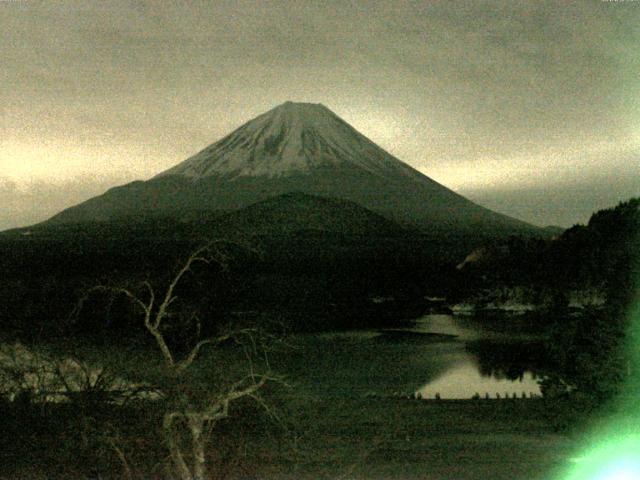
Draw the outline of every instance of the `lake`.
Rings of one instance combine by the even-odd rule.
[[[544,363],[539,336],[516,328],[506,333],[505,322],[492,322],[470,317],[460,317],[452,315],[425,315],[403,328],[362,330],[296,336],[293,357],[289,354],[281,363],[276,358],[276,366],[287,374],[298,390],[306,394],[326,397],[383,396],[411,396],[425,398],[466,399],[478,394],[481,398],[528,397],[541,395],[537,380]]]

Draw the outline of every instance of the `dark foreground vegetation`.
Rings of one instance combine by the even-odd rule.
[[[548,334],[547,349],[558,365],[558,373],[548,377],[543,383],[548,395],[569,395],[568,389],[583,401],[600,405],[617,396],[640,370],[633,335],[637,327],[633,327],[634,316],[631,309],[639,297],[638,293],[640,274],[640,199],[633,199],[593,215],[587,225],[576,225],[552,240],[512,238],[505,242],[480,248],[463,269],[468,275],[467,292],[459,294],[473,296],[482,291],[525,289],[532,293],[529,298],[536,297],[540,307],[533,315]],[[583,296],[583,305],[571,303],[571,296]],[[600,297],[602,302],[594,302],[593,296]]]
[[[69,314],[85,291],[96,284],[135,285],[146,280],[161,286],[192,251],[212,239],[224,240],[228,261],[225,268],[200,266],[181,287],[182,303],[199,312],[208,325],[239,316],[265,315],[279,320],[295,331],[312,331],[350,328],[384,323],[401,318],[414,318],[426,310],[425,294],[441,296],[447,293],[457,280],[455,266],[478,240],[477,236],[435,237],[408,231],[343,232],[343,222],[324,228],[306,229],[303,222],[289,226],[285,232],[248,233],[251,225],[231,226],[215,218],[205,222],[184,223],[169,219],[136,221],[127,224],[113,223],[47,227],[9,232],[0,235],[0,266],[4,275],[0,300],[5,307],[0,312],[0,321],[5,329],[14,329],[24,336],[39,332],[49,337],[69,325]],[[93,332],[106,329],[127,331],[140,326],[116,299],[106,310],[99,305],[100,315],[84,315],[81,323]],[[374,298],[393,300],[376,304]]]
[[[1,438],[0,476],[7,478],[460,478],[549,478],[549,472],[565,464],[573,446],[571,438],[598,409],[617,396],[640,369],[629,349],[629,308],[635,294],[633,279],[638,277],[638,199],[594,215],[588,225],[573,227],[554,240],[514,238],[502,241],[464,237],[443,239],[405,231],[335,233],[332,229],[270,231],[251,238],[213,218],[201,224],[153,219],[124,225],[56,226],[37,231],[7,232],[0,239],[3,280],[0,315],[4,345],[26,344],[32,363],[20,363],[15,350],[5,350],[0,410],[5,431]],[[447,307],[428,298],[444,295],[451,302],[472,301],[479,293],[518,287],[538,292],[537,310],[530,315],[545,339],[544,350],[558,368],[543,378],[544,399],[444,401],[422,401],[385,397],[310,395],[288,380],[287,360],[304,358],[288,334],[384,325],[399,326],[431,309]],[[578,310],[570,304],[571,292],[590,289],[603,293],[605,303]],[[64,401],[47,401],[48,392],[33,386],[32,377],[44,383],[42,371],[53,376]],[[489,244],[460,266],[477,242]],[[214,231],[223,239],[198,250]],[[10,379],[18,387],[5,391]]]
[[[505,479],[548,479],[553,471],[566,465],[575,446],[571,438],[557,432],[557,420],[570,405],[540,400],[423,401],[398,399],[302,398],[290,395],[277,398],[278,412],[286,423],[273,420],[251,401],[237,406],[230,419],[218,425],[207,449],[211,478],[354,478]],[[77,404],[55,404],[43,410],[32,406],[2,406],[3,418],[7,419],[2,442],[2,478],[138,478],[172,478],[167,470],[167,453],[160,425],[165,405],[159,404],[139,404],[126,407],[81,409]]]

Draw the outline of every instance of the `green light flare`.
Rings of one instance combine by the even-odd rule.
[[[606,439],[603,444],[594,448],[582,457],[573,459],[575,465],[572,470],[563,480],[635,480],[640,479],[640,435],[628,435],[628,436]]]
[[[571,459],[573,464],[559,480],[640,480],[640,297],[639,293],[640,282],[637,282],[635,299],[628,315],[629,325],[626,346],[628,350],[628,378],[622,394],[614,404],[617,413],[610,421],[593,432],[591,439],[578,458]]]
[[[629,360],[629,364],[628,371],[629,377],[625,386],[624,394],[621,400],[624,410],[634,413],[636,417],[640,417],[640,387],[640,279],[638,279],[636,290],[636,299],[629,315],[629,328],[627,338],[627,356]]]

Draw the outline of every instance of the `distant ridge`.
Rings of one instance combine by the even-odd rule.
[[[323,105],[287,102],[255,118],[193,156],[147,181],[139,181],[111,189],[104,194],[61,212],[45,223],[51,224],[117,220],[123,218],[158,216],[189,217],[194,212],[236,210],[272,197],[294,192],[350,201],[405,226],[447,235],[453,232],[493,234],[540,233],[540,229],[526,223],[486,209],[455,193],[402,162],[365,137]]]
[[[289,235],[304,232],[329,233],[338,233],[342,235],[386,235],[395,236],[408,233],[402,227],[380,215],[364,208],[353,202],[310,195],[299,192],[292,192],[264,200],[223,216],[216,221],[222,228],[231,228],[236,231],[246,231],[252,234]]]

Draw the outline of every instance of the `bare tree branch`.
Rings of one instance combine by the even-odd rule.
[[[184,418],[183,414],[176,412],[165,413],[163,420],[163,428],[165,432],[165,437],[168,443],[168,446],[172,460],[181,480],[192,480],[192,476],[180,448],[173,428],[174,420]]]
[[[112,448],[115,452],[123,467],[124,475],[127,480],[133,480],[133,474],[125,455],[122,449],[117,446],[113,438],[108,438],[108,443]]]
[[[168,287],[165,293],[164,299],[160,305],[154,321],[154,328],[158,330],[169,306],[175,300],[174,291],[177,286],[184,275],[191,270],[192,265],[196,262],[200,262],[208,264],[211,260],[211,256],[203,256],[204,253],[210,250],[210,244],[205,244],[191,254],[183,266],[173,278]]]
[[[147,280],[141,283],[149,295],[138,296],[133,289],[121,287],[97,286],[87,290],[74,311],[77,316],[92,292],[106,292],[125,296],[144,313],[144,327],[154,338],[163,358],[170,383],[164,397],[178,407],[163,415],[163,429],[173,466],[181,480],[204,479],[206,472],[205,449],[207,434],[216,422],[228,416],[230,403],[244,397],[249,397],[255,400],[277,419],[275,414],[256,393],[269,381],[276,381],[274,377],[258,374],[254,371],[253,358],[264,345],[264,338],[254,338],[255,329],[235,330],[217,337],[200,339],[201,320],[195,313],[190,319],[196,323],[196,342],[185,357],[178,361],[169,347],[163,332],[163,322],[169,318],[171,307],[177,299],[177,291],[182,281],[197,263],[218,265],[223,270],[227,268],[230,256],[220,245],[237,245],[248,251],[256,251],[243,243],[226,240],[214,240],[206,243],[192,252],[162,292],[157,290]],[[232,339],[242,346],[248,361],[249,374],[233,384],[228,390],[207,402],[205,398],[192,398],[194,393],[183,375],[193,365],[205,346],[218,345]],[[84,370],[88,389],[99,389],[106,380],[106,372],[100,371],[94,382],[89,371]],[[187,427],[191,438],[190,456],[183,455],[182,434]],[[114,448],[127,471],[126,460],[114,444]],[[140,389],[125,398],[125,403],[138,393]],[[248,341],[240,339],[248,335]],[[73,387],[65,384],[68,391]]]
[[[256,330],[248,328],[230,332],[215,338],[204,339],[196,343],[189,353],[186,358],[176,363],[175,370],[176,368],[177,373],[181,373],[191,366],[191,365],[195,360],[203,347],[207,345],[218,345],[230,339],[237,339],[240,335],[253,333]]]

